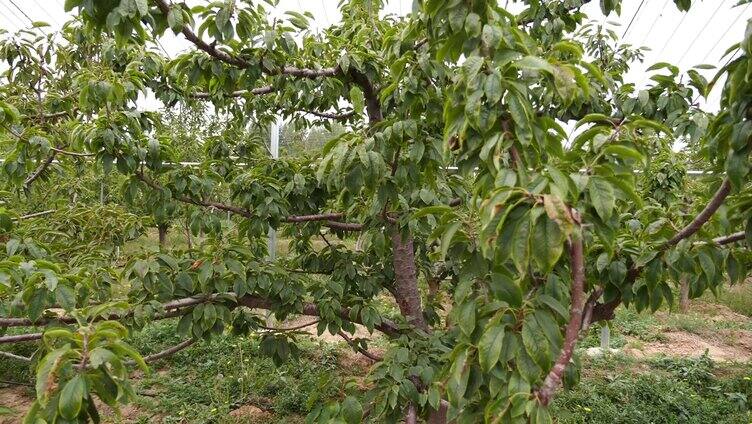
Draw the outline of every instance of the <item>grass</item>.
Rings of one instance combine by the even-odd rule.
[[[147,417],[158,414],[162,423],[177,423],[236,422],[229,418],[230,412],[243,405],[252,405],[264,412],[266,422],[301,422],[313,405],[308,399],[313,393],[325,399],[339,397],[347,379],[354,377],[340,371],[340,361],[345,352],[340,345],[311,341],[304,336],[300,338],[301,357],[276,367],[270,359],[260,356],[257,337],[232,337],[226,336],[207,342],[201,342],[169,358],[153,365],[157,371],[142,377],[138,383],[138,391],[152,394],[139,400],[139,409],[150,411]],[[133,337],[133,345],[146,354],[179,342],[174,330],[174,323],[161,322],[150,326]]]
[[[707,293],[703,295],[702,299],[708,301],[708,302],[719,303],[726,306],[734,312],[750,317],[752,317],[752,282],[747,282],[729,287],[724,287],[719,294],[717,300],[712,293]]]
[[[552,414],[560,424],[595,423],[641,424],[706,423],[726,424],[749,423],[750,417],[747,401],[752,392],[752,383],[749,366],[729,368],[721,368],[706,357],[695,359],[660,359],[647,362],[647,369],[636,372],[633,362],[620,355],[615,355],[585,362],[584,367],[611,371],[587,374],[578,386],[559,395],[554,402]]]

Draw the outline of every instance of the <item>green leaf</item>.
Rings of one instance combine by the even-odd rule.
[[[354,85],[351,88],[349,93],[350,97],[350,101],[352,102],[355,113],[362,114],[364,110],[365,105],[365,101],[363,91],[358,86]]]
[[[70,311],[75,308],[76,304],[75,293],[73,289],[66,285],[62,284],[58,285],[55,291],[55,297],[57,302],[61,307],[67,311]]]
[[[471,335],[475,328],[476,320],[476,310],[477,306],[474,299],[468,301],[460,307],[458,315],[458,324],[463,333],[467,335]]]
[[[609,220],[615,206],[615,197],[612,185],[606,180],[596,176],[589,178],[588,189],[593,206],[600,217],[605,221]]]
[[[496,364],[499,360],[502,347],[502,343],[505,332],[505,326],[497,322],[492,322],[485,330],[482,335],[478,344],[478,348],[479,360],[481,367],[485,372],[489,372]]]
[[[477,37],[481,35],[482,28],[481,25],[481,19],[479,15],[475,13],[469,13],[465,20],[465,29],[468,34],[472,37]]]
[[[639,152],[637,150],[627,146],[621,145],[611,144],[606,146],[603,150],[604,153],[619,156],[625,158],[630,158],[642,162],[644,161],[644,156]]]
[[[497,103],[501,98],[503,93],[502,90],[501,76],[499,72],[495,70],[495,71],[488,75],[485,80],[484,85],[484,90],[487,100],[492,103]]]
[[[134,0],[135,3],[139,12],[140,16],[144,16],[148,14],[148,4],[147,0]]]
[[[27,314],[30,320],[34,322],[38,320],[41,316],[45,309],[47,305],[47,297],[48,293],[46,289],[36,289],[32,295],[27,305]]]
[[[444,258],[446,257],[449,247],[450,249],[452,239],[453,239],[455,234],[460,227],[462,223],[460,222],[452,222],[447,228],[444,232],[441,239],[441,257]]]
[[[344,419],[347,424],[358,424],[362,422],[363,414],[363,409],[361,404],[355,397],[351,396],[347,396],[343,401],[341,405],[341,412]]]
[[[64,6],[64,10],[65,12],[69,12],[74,8],[79,6],[86,0],[65,0]]]
[[[537,298],[539,301],[548,306],[551,310],[555,312],[564,319],[569,319],[569,314],[567,310],[560,302],[549,295],[539,295]]]
[[[83,377],[79,374],[68,381],[61,391],[58,405],[58,409],[61,416],[69,420],[75,419],[78,415],[81,409],[82,403],[86,390],[86,383]]]
[[[179,6],[172,6],[167,16],[168,26],[172,29],[175,34],[181,32],[184,25],[184,20],[182,10]]]
[[[513,63],[513,66],[520,68],[538,71],[542,71],[554,75],[556,69],[549,62],[542,58],[535,56],[526,56],[521,59]]]
[[[544,214],[537,219],[533,232],[532,245],[532,251],[534,259],[539,265],[543,273],[547,273],[551,271],[563,252],[564,235],[557,223],[550,219]]]
[[[50,395],[50,390],[57,384],[55,376],[58,369],[62,366],[64,358],[73,352],[69,344],[67,344],[62,347],[50,352],[42,358],[37,367],[36,376],[36,386],[37,399],[45,404]]]
[[[519,285],[514,282],[510,277],[504,274],[496,272],[491,274],[491,278],[490,289],[497,299],[507,302],[512,307],[518,307],[522,305],[522,296],[523,298],[522,290]]]
[[[516,226],[511,245],[511,257],[517,268],[520,273],[524,274],[526,273],[529,260],[530,246],[530,229],[531,225],[530,220],[530,213],[528,210],[520,219]]]
[[[701,267],[709,282],[714,281],[716,272],[715,265],[713,260],[708,254],[704,252],[700,252],[698,255],[698,260]]]
[[[514,90],[511,90],[506,98],[510,113],[515,123],[515,132],[523,146],[526,146],[530,144],[533,138],[531,119],[527,106],[527,100],[520,94]]]
[[[589,114],[584,117],[577,122],[575,129],[576,129],[585,124],[590,123],[611,124],[613,120],[612,118],[606,115],[597,113],[592,113],[594,114]]]

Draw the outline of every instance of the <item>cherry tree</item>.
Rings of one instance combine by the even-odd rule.
[[[145,254],[118,268],[110,256],[80,255],[63,246],[39,251],[28,247],[45,236],[44,222],[28,224],[10,204],[0,211],[0,228],[6,253],[0,260],[0,327],[37,327],[36,332],[1,336],[0,343],[41,340],[34,359],[37,397],[26,422],[97,422],[95,396],[114,409],[134,397],[129,372],[199,341],[227,333],[241,336],[262,331],[261,351],[279,363],[297,354],[295,328],[267,328],[260,311],[270,311],[280,320],[296,315],[313,316],[319,333],[338,334],[374,362],[367,394],[354,391],[341,399],[322,399],[308,417],[311,422],[553,422],[548,406],[560,387],[577,383],[579,366],[576,350],[578,338],[595,322],[613,319],[617,306],[654,310],[673,302],[675,289],[685,280],[691,297],[746,278],[749,260],[743,249],[752,242],[752,199],[749,174],[752,31],[747,30],[709,81],[698,67],[685,72],[666,62],[652,66],[650,86],[640,90],[623,77],[642,54],[608,29],[589,23],[580,8],[590,0],[524,1],[525,11],[514,15],[493,0],[416,0],[408,17],[382,16],[382,0],[352,0],[341,3],[342,21],[318,33],[309,29],[311,16],[293,11],[272,20],[267,9],[274,1],[218,1],[194,7],[166,0],[66,0],[66,8],[77,14],[57,38],[30,31],[2,38],[0,57],[9,67],[0,90],[0,134],[12,146],[3,163],[4,182],[18,192],[44,191],[54,169],[94,166],[120,176],[123,201],[160,218],[190,207],[190,230],[208,237],[190,249]],[[152,91],[169,108],[206,101],[221,124],[218,131],[194,142],[205,154],[199,167],[176,166],[182,145],[161,114],[140,110],[138,98]],[[344,131],[327,142],[319,154],[273,160],[258,134],[279,116],[299,128],[342,126]],[[668,179],[658,161],[677,139],[688,143],[688,161],[705,172],[692,197],[681,203],[656,192]],[[175,319],[184,343],[145,358],[125,342],[129,332],[168,317]],[[193,48],[175,58],[164,57],[153,44],[169,30],[188,41]],[[290,255],[269,261],[266,239],[270,227],[290,240]],[[389,340],[383,356],[370,352],[367,339],[353,336],[358,325]],[[704,112],[697,103],[713,90],[722,91],[720,113]],[[121,212],[112,220],[137,238],[143,229]],[[216,211],[233,215],[237,229],[223,228]],[[600,1],[603,13],[620,12],[620,0]],[[399,311],[391,317],[378,305],[386,297]],[[130,287],[126,297],[115,295],[118,282]],[[690,0],[675,0],[676,8],[689,10]]]

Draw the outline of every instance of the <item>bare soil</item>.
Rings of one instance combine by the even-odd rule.
[[[727,343],[720,338],[716,339],[707,339],[696,334],[682,331],[675,331],[662,333],[666,340],[647,343],[634,342],[629,344],[640,347],[626,347],[625,352],[638,358],[662,355],[673,357],[700,357],[707,351],[709,357],[715,361],[730,362],[748,362],[752,356],[752,334],[746,331],[732,330],[724,330],[725,334],[731,331],[736,342],[732,344]]]
[[[673,357],[697,357],[702,355],[707,351],[709,357],[715,361],[728,362],[747,362],[752,360],[752,331],[737,329],[717,329],[717,323],[732,323],[738,327],[752,322],[751,318],[733,311],[724,305],[706,302],[697,300],[692,302],[689,308],[689,315],[693,315],[695,319],[700,318],[705,321],[703,327],[692,332],[675,329],[665,329],[661,333],[663,340],[645,343],[631,338],[625,352],[638,358],[662,355]],[[656,314],[656,321],[665,321],[669,315],[664,312],[660,312]]]

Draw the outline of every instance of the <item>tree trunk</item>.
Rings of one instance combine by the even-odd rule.
[[[687,313],[689,306],[689,282],[687,277],[683,276],[680,281],[680,291],[679,308],[681,313]]]
[[[165,223],[164,223],[157,225],[159,238],[159,246],[160,250],[164,250],[166,248],[167,240],[167,235],[169,226]]]
[[[193,250],[192,241],[192,236],[188,219],[186,218],[184,222],[184,226],[186,238],[187,246],[189,250]]]
[[[400,311],[407,321],[424,331],[428,331],[428,326],[423,316],[420,293],[418,289],[412,236],[408,235],[403,238],[402,234],[395,228],[392,232],[391,237],[393,252],[393,262],[395,277],[394,290],[393,295],[399,307]]]
[[[446,424],[447,422],[448,403],[442,400],[438,410],[431,410],[428,417],[427,424]]]

